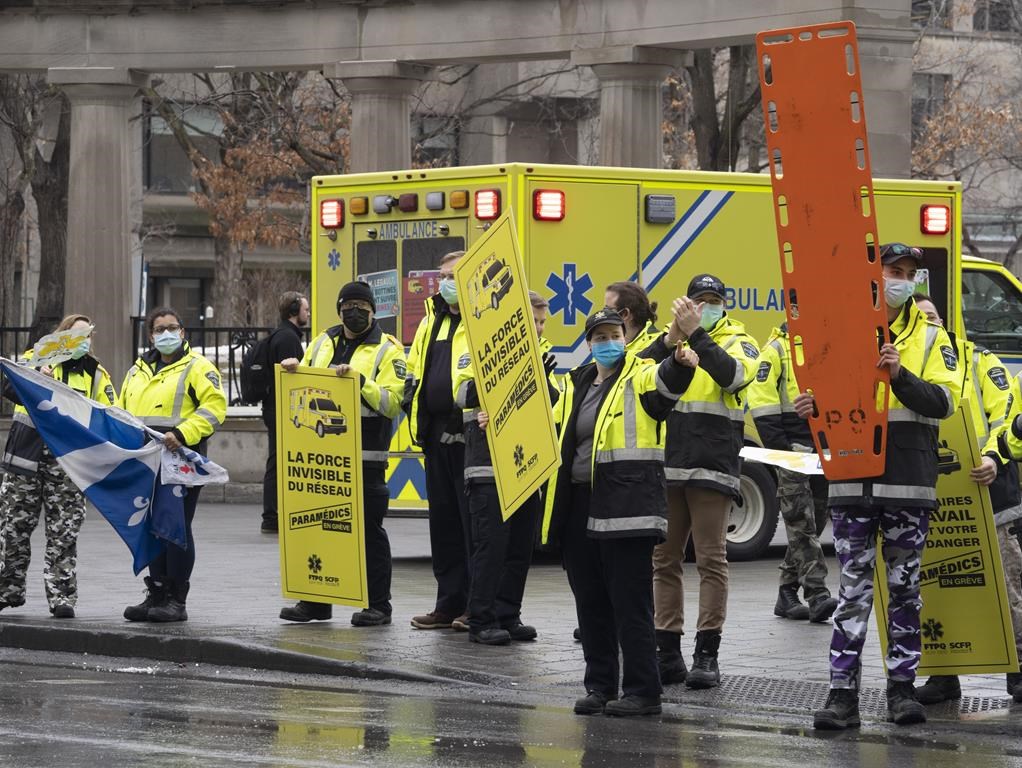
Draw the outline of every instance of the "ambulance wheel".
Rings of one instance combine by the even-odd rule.
[[[296,428],[300,428],[300,421],[298,417],[297,416],[293,418],[293,423]]]
[[[499,306],[499,299],[496,293],[492,293],[491,296],[491,305],[492,309],[497,310]]]
[[[764,555],[775,534],[778,521],[778,510],[776,498],[776,482],[772,474],[763,464],[743,461],[740,479],[741,500],[732,503],[727,534],[727,556],[729,561],[751,560]]]
[[[325,431],[322,422],[318,422],[316,426],[316,432],[317,436],[321,438],[325,436]]]

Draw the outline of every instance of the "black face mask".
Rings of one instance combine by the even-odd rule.
[[[360,334],[368,328],[370,311],[362,308],[354,307],[342,310],[341,314],[344,327],[353,333]]]

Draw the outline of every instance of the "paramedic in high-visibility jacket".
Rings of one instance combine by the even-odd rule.
[[[622,281],[609,284],[605,291],[605,305],[609,308],[615,309],[621,316],[625,324],[626,350],[635,354],[639,354],[661,335],[661,331],[657,326],[657,302],[651,302],[645,289],[636,282]]]
[[[1017,653],[1022,660],[1022,551],[1012,525],[1022,517],[1022,491],[1020,491],[1018,465],[1012,457],[1007,441],[1008,424],[1022,410],[1018,381],[1011,378],[1001,360],[992,352],[977,346],[973,342],[955,338],[960,370],[961,398],[967,398],[982,457],[980,465],[969,470],[971,479],[988,488],[1004,573]],[[925,684],[916,689],[917,700],[925,705],[961,698],[959,677],[951,675],[931,675]],[[943,322],[931,297],[916,293],[913,298],[929,321],[943,326]],[[1016,702],[1022,702],[1022,674],[1016,671],[1006,674],[1006,689]],[[1021,451],[1016,458],[1022,458]]]
[[[559,410],[561,465],[550,485],[542,529],[543,542],[560,541],[564,566],[574,595],[586,665],[584,683],[587,695],[575,701],[576,714],[641,715],[661,713],[661,693],[653,621],[652,554],[655,544],[664,538],[667,529],[663,456],[664,420],[691,381],[699,358],[694,352],[680,346],[659,365],[626,353],[622,319],[616,311],[605,307],[586,319],[585,333],[594,361],[571,370],[555,408]],[[619,684],[624,697],[618,699]]]
[[[887,569],[889,636],[886,663],[888,720],[901,725],[925,722],[925,711],[915,697],[913,684],[921,655],[920,616],[920,563],[928,529],[929,513],[937,507],[936,486],[938,471],[937,455],[939,422],[954,413],[960,399],[959,364],[950,339],[943,328],[928,321],[912,299],[917,271],[922,263],[922,250],[897,243],[880,245],[890,342],[882,345],[877,367],[889,369],[890,381],[885,470],[883,476],[830,482],[829,500],[836,554],[841,566],[839,595],[830,650],[830,692],[825,705],[814,714],[814,728],[832,730],[859,726],[858,695],[862,651],[873,602],[873,584],[878,532],[882,537],[882,555]],[[812,394],[803,392],[794,400],[797,413],[807,419],[816,408]]]
[[[155,308],[147,317],[146,326],[152,348],[138,358],[125,376],[117,402],[119,407],[142,419],[147,426],[165,433],[164,444],[172,452],[184,445],[206,455],[206,441],[223,423],[226,416],[227,403],[219,371],[213,363],[190,348],[180,316],[173,308]],[[195,560],[195,543],[192,526],[202,485],[187,488],[184,500],[184,508],[187,546],[182,548],[168,541],[165,550],[148,566],[147,595],[143,602],[126,608],[123,616],[130,621],[171,622],[187,620],[186,601]]]
[[[726,289],[719,277],[702,273],[691,280],[671,327],[642,354],[659,361],[680,341],[695,351],[701,360],[693,380],[668,418],[665,464],[669,526],[666,541],[656,547],[653,564],[655,615],[661,677],[665,684],[684,682],[689,688],[713,688],[721,682],[717,657],[728,600],[727,530],[732,501],[739,498],[740,454],[744,433],[743,391],[754,378],[759,351],[754,339],[746,333],[744,325],[728,316],[724,309]],[[692,670],[687,669],[679,646],[684,623],[682,565],[689,538],[693,541],[699,581],[699,606]]]
[[[774,607],[774,615],[784,618],[822,623],[828,621],[838,604],[826,585],[828,571],[819,538],[825,523],[827,483],[822,475],[812,476],[777,467],[777,502],[785,527],[788,543],[782,563],[778,598]],[[791,356],[787,322],[773,330],[767,342],[761,349],[754,379],[747,389],[748,405],[764,448],[810,453],[815,451],[808,423],[796,414],[793,402],[799,391]],[[801,586],[808,605],[799,600],[797,592]]]
[[[389,505],[389,491],[385,477],[394,420],[399,414],[406,372],[406,365],[402,346],[396,338],[384,332],[375,318],[376,305],[371,286],[359,280],[342,286],[337,299],[337,313],[342,322],[321,333],[309,346],[301,362],[302,367],[334,368],[339,376],[354,370],[361,381],[361,401],[362,477],[368,608],[352,613],[350,624],[361,627],[387,625],[391,623],[391,593],[392,563],[389,539],[383,524]],[[280,619],[299,622],[331,619],[332,605],[300,600],[296,605],[282,608]],[[298,359],[291,358],[281,362],[281,367],[288,372],[296,371]]]
[[[426,315],[420,323],[409,351],[403,406],[407,415],[412,439],[423,451],[427,496],[432,567],[437,586],[437,594],[433,609],[410,619],[412,626],[422,630],[450,628],[468,631],[467,608],[470,590],[469,557],[471,550],[470,526],[464,483],[464,438],[462,432],[462,410],[454,403],[453,384],[460,361],[470,359],[467,337],[460,311],[454,268],[465,252],[456,250],[441,258],[439,269],[440,291],[425,301]]]

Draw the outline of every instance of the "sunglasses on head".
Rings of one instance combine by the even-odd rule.
[[[917,259],[921,259],[923,255],[922,249],[916,247],[912,247],[899,243],[887,244],[881,247],[880,255],[882,259],[890,255],[897,257],[910,256]]]

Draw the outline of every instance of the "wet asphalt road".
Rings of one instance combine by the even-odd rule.
[[[116,766],[487,766],[622,766],[639,768],[814,765],[844,767],[915,766],[930,768],[1022,765],[1018,728],[998,726],[945,733],[926,726],[909,730],[874,724],[860,731],[822,737],[789,718],[700,714],[670,705],[662,718],[622,719],[574,716],[568,708],[571,698],[512,702],[495,690],[481,688],[475,698],[465,691],[394,683],[369,684],[280,674],[114,660],[7,652],[0,659],[0,766],[7,768],[112,768]]]

